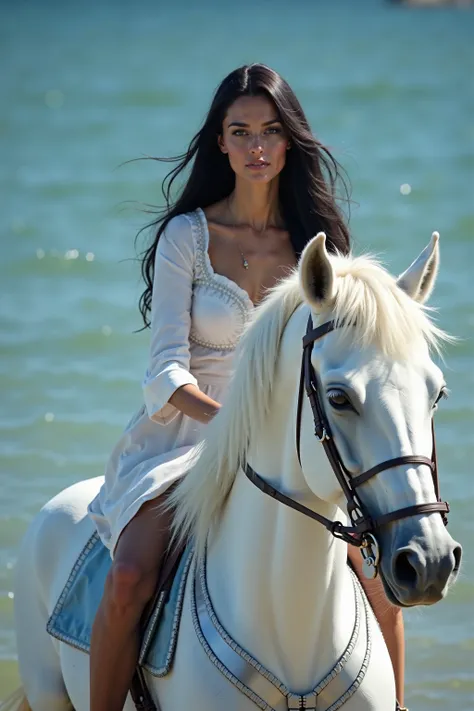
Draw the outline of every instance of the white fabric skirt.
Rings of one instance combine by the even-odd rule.
[[[172,484],[189,471],[198,451],[196,446],[204,437],[205,425],[193,420],[177,410],[175,416],[164,425],[159,424],[149,418],[145,407],[143,407],[129,423],[113,451],[106,468],[104,484],[96,497],[89,506],[89,513],[105,546],[110,550],[112,556],[121,533],[143,504],[164,494]],[[201,390],[218,402],[222,402],[224,390],[221,384],[201,386]]]

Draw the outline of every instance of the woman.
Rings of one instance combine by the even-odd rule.
[[[147,286],[139,303],[145,326],[151,326],[150,364],[144,382],[144,405],[128,425],[108,464],[104,486],[89,508],[103,542],[111,551],[113,562],[93,628],[91,648],[91,711],[121,711],[138,657],[138,629],[140,617],[155,588],[161,560],[169,539],[170,515],[160,506],[170,485],[187,470],[191,448],[204,436],[204,426],[219,410],[231,372],[235,346],[248,317],[265,292],[293,268],[306,243],[320,230],[326,231],[329,249],[349,252],[349,234],[334,194],[340,170],[329,152],[313,137],[302,109],[291,88],[276,72],[259,63],[234,70],[218,87],[204,125],[165,182],[167,205],[164,216],[157,222],[156,238],[145,254],[141,269]],[[403,684],[403,627],[379,589],[375,608],[394,663],[400,700]],[[170,198],[172,183],[190,163],[191,174],[175,203]]]

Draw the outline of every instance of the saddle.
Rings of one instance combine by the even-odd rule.
[[[194,626],[197,636],[205,650],[210,644],[218,662],[224,660],[232,682],[250,698],[261,688],[257,682],[267,681],[267,677],[261,675],[248,687],[248,673],[242,677],[242,664],[253,658],[235,642],[229,646],[227,632],[215,626],[212,607],[206,581],[206,557],[197,570],[191,567],[193,556],[192,546],[184,545],[169,550],[164,559],[159,572],[156,590],[140,621],[140,652],[130,691],[136,711],[160,711],[160,706],[154,700],[147,687],[148,672],[155,677],[165,677],[171,669],[177,644],[182,607],[189,574],[192,568],[193,584],[191,606],[195,613]],[[111,563],[110,556],[95,532],[87,542],[72,570],[47,624],[46,630],[55,638],[86,653],[90,651],[92,625]],[[343,684],[344,693],[354,688],[366,665],[357,657],[368,653],[367,640],[355,647],[350,639],[348,646],[349,654],[344,656],[344,664],[339,664],[338,678],[343,669],[351,684]],[[267,693],[269,707],[293,708],[296,698],[296,708],[300,708],[303,697],[296,696],[276,679],[271,683],[270,696],[267,682],[263,690]],[[333,700],[342,690],[334,687],[331,671],[312,693],[321,696],[322,708],[334,707]],[[354,586],[356,597],[362,601],[368,636],[369,631],[365,597],[360,597],[360,583]],[[250,677],[259,665],[254,659]],[[362,624],[360,619],[354,629]],[[397,711],[407,711],[397,706]],[[222,668],[213,662],[221,672]],[[231,649],[234,657],[229,657]]]

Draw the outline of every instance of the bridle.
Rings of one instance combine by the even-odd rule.
[[[310,509],[283,494],[266,482],[247,463],[244,468],[246,475],[263,493],[321,523],[334,537],[339,538],[351,545],[359,547],[364,561],[364,574],[370,578],[376,578],[380,555],[379,546],[374,534],[379,529],[392,522],[420,514],[440,513],[446,526],[449,504],[440,500],[434,426],[432,420],[432,452],[431,459],[418,455],[401,456],[387,460],[356,476],[352,476],[345,466],[332,436],[328,421],[322,404],[317,374],[311,362],[311,356],[314,342],[339,327],[335,321],[327,322],[313,329],[311,315],[308,321],[306,334],[303,339],[303,351],[297,409],[296,432],[296,448],[299,462],[301,466],[300,447],[303,399],[305,390],[311,406],[314,422],[314,434],[323,447],[336,477],[347,500],[347,510],[352,526],[345,526],[339,521],[333,521]],[[405,464],[427,465],[431,471],[437,501],[409,506],[372,519],[359,497],[357,488],[381,472]]]

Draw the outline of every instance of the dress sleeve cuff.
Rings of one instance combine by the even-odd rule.
[[[165,425],[172,421],[177,415],[179,411],[174,406],[169,403],[169,399],[177,389],[187,384],[198,386],[196,378],[187,370],[176,363],[171,363],[157,375],[152,378],[147,377],[143,383],[144,397],[145,403],[149,418],[158,424]]]

